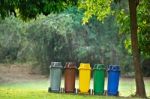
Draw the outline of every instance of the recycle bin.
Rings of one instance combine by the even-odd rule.
[[[107,94],[110,96],[117,96],[118,94],[119,78],[120,78],[120,67],[117,65],[110,65],[108,68],[108,81]]]
[[[68,93],[74,93],[75,91],[75,82],[76,72],[76,68],[75,63],[71,62],[67,62],[69,63],[66,63],[65,68],[65,86],[64,84],[65,88],[65,92]]]
[[[95,64],[93,70],[93,82],[94,88],[93,86],[94,92],[94,94],[97,95],[103,95],[104,93],[104,89],[105,75],[105,66],[102,64]]]
[[[60,91],[61,79],[63,66],[62,66],[61,62],[51,62],[50,69],[50,83],[49,92],[59,92]]]
[[[80,63],[80,67],[78,68],[79,70],[79,93],[89,93],[90,89],[89,90],[90,84],[91,72],[91,68],[89,63]]]

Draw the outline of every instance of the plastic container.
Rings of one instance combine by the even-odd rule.
[[[62,66],[61,62],[51,62],[50,69],[50,83],[49,92],[60,92],[61,79],[63,66]]]
[[[91,68],[89,63],[80,63],[80,67],[78,68],[79,70],[79,93],[89,93],[90,84],[91,72]]]
[[[110,65],[108,68],[108,83],[107,94],[110,96],[117,96],[118,94],[119,78],[120,78],[120,67],[117,65]]]
[[[104,94],[104,90],[105,76],[105,66],[102,64],[95,64],[93,70],[93,84],[94,88],[93,86],[94,91],[94,95],[103,95]]]
[[[74,93],[75,91],[75,82],[76,72],[76,68],[75,63],[71,62],[67,62],[65,66],[65,86],[64,84],[65,88],[65,92],[68,93]]]

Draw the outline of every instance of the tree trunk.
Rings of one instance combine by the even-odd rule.
[[[138,4],[138,0],[129,0],[129,4],[130,16],[130,20],[131,36],[132,51],[133,59],[134,67],[135,71],[135,75],[136,89],[136,96],[142,97],[146,97],[145,87],[143,77],[141,66],[140,59],[140,53],[138,45],[137,30],[137,24],[136,9]]]

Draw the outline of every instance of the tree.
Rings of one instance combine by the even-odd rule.
[[[150,3],[150,1],[148,0],[142,0],[139,4],[137,8],[137,20],[138,26],[137,30],[138,28],[138,34],[137,32],[138,38],[139,47],[142,57],[142,58],[146,58],[150,57],[150,37],[149,39],[150,33],[150,27],[149,23],[150,21],[149,16],[150,18],[150,14],[148,13],[150,8],[150,5],[146,5]],[[127,2],[126,1],[122,1],[120,5],[119,3],[119,10],[122,10],[117,12],[116,12],[117,17],[117,21],[119,25],[120,28],[119,33],[119,35],[120,33],[123,37],[124,33],[126,33],[126,38],[124,42],[127,50],[129,50],[129,53],[131,53],[131,44],[131,40],[129,36],[130,36],[130,18],[128,8]]]
[[[131,41],[132,49],[133,61],[135,70],[135,74],[136,88],[136,94],[137,96],[146,97],[145,87],[143,77],[142,70],[140,62],[140,53],[138,44],[137,31],[137,26],[138,28],[137,23],[137,16],[136,18],[137,14],[136,12],[137,6],[139,3],[139,1],[137,0],[129,0],[129,4],[130,16],[130,21],[131,27],[130,25],[131,31]]]
[[[136,10],[139,3],[139,0],[130,0],[128,1],[129,3],[130,21],[131,38],[132,48],[133,61],[135,70],[135,74],[136,88],[136,95],[142,97],[146,97],[145,88],[142,72],[140,61],[140,53],[138,44],[137,31],[137,25]],[[102,20],[110,13],[111,5],[112,1],[111,0],[107,1],[103,0],[81,0],[80,3],[79,7],[84,9],[86,10],[85,15],[85,17],[83,19],[84,23],[88,22],[89,18],[90,18],[94,15],[98,17],[96,18],[101,21]],[[115,2],[119,2],[121,0],[114,0]]]

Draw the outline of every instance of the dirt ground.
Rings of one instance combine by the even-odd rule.
[[[37,67],[32,68],[34,67],[30,65],[32,64],[0,64],[0,83],[4,83],[11,82],[9,83],[14,82],[23,82],[27,81],[40,80],[47,79],[48,77],[44,75],[41,75],[40,71],[38,67],[36,68]],[[134,79],[132,78],[127,78],[129,77],[125,78],[123,77],[124,80],[127,81],[125,80],[129,81],[130,79]],[[145,79],[145,80],[149,80],[150,78],[148,77],[146,78]]]
[[[33,69],[35,70],[33,70],[31,65],[29,64],[0,64],[0,83],[16,82],[21,82],[33,80],[46,79],[46,76],[40,74],[39,70],[35,68]]]

